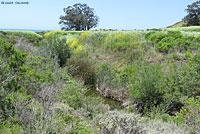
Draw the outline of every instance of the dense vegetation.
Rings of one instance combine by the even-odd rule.
[[[199,37],[189,36],[184,37],[181,33],[180,31],[168,31],[168,34],[162,33],[151,32],[145,35],[146,39],[153,45],[155,45],[155,50],[159,50],[157,51],[165,53],[173,52],[177,52],[181,53],[189,52],[193,51],[194,53],[197,52],[198,48],[200,48],[200,47],[199,43],[200,39]]]
[[[198,134],[200,131],[200,60],[199,32],[195,30],[195,36],[185,30],[173,31],[170,29],[155,29],[146,31],[89,31],[85,32],[63,31],[58,31],[42,32],[37,34],[38,42],[31,42],[36,38],[35,33],[30,33],[30,40],[27,40],[27,34],[2,32],[0,43],[0,111],[0,133],[58,133],[85,134],[94,133],[113,134],[118,133],[123,134],[160,133],[158,134],[179,133]],[[103,96],[123,103],[120,108],[105,103],[102,98],[87,95],[90,90],[96,90]]]
[[[43,37],[38,34],[33,32],[27,31],[0,31],[0,38],[5,39],[10,43],[14,44],[23,43],[31,43],[35,45],[37,45],[42,38]]]

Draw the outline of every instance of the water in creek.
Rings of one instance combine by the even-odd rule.
[[[100,97],[103,101],[104,104],[108,104],[111,108],[118,109],[118,110],[122,109],[122,103],[118,101],[112,100],[114,99],[107,98],[100,94],[97,90],[92,89],[90,90],[86,93],[86,96],[91,97]]]

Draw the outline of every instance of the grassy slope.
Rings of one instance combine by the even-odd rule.
[[[172,28],[183,27],[185,23],[182,21],[180,21],[172,25],[167,27],[168,28]]]
[[[14,34],[12,35],[19,35],[17,36],[24,35],[34,35],[38,37],[43,37],[35,32],[29,31],[18,31],[8,30],[4,30],[2,32],[10,35]]]
[[[95,60],[91,57],[99,57],[94,59],[97,61],[102,62],[108,62],[112,65],[113,65],[120,66],[116,68],[122,69],[130,63],[127,63],[127,59],[125,59],[123,51],[122,53],[118,53],[112,52],[110,53],[106,52],[101,48],[97,47],[89,46],[90,53],[89,54],[91,58],[92,61],[92,59]],[[159,59],[155,59],[160,56],[160,54],[155,52],[156,51],[148,51],[148,52],[144,58],[145,59],[152,63],[152,61],[158,62]],[[4,31],[8,34],[12,34],[16,35],[17,34],[22,35],[20,34],[27,35],[25,34],[31,35],[35,35],[39,37],[41,36],[33,32],[29,32],[23,31],[24,32],[12,31]],[[162,122],[160,123],[158,123],[159,125],[156,124],[155,126],[160,126]],[[78,33],[80,32],[69,31],[73,33]],[[193,28],[196,29],[196,27],[194,27],[190,29],[192,30]],[[149,128],[150,130],[147,132],[153,131]],[[168,128],[170,128],[171,127],[166,127],[165,129]],[[132,32],[134,31],[130,31],[128,32]],[[156,121],[151,121],[154,122]],[[135,30],[134,32],[136,32]],[[111,31],[110,33],[112,33]],[[93,54],[92,52],[93,50]],[[133,50],[132,52],[134,52]],[[164,128],[162,129],[164,130]],[[119,55],[120,54],[122,55]]]
[[[44,37],[42,36],[41,35],[36,33],[37,32],[27,31],[19,31],[3,30],[5,31],[0,31],[0,38],[7,40],[7,42],[14,44],[20,44],[22,43],[27,44],[32,43],[36,45],[40,42],[39,41]]]

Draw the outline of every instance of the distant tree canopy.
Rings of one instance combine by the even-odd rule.
[[[68,7],[63,9],[65,13],[65,15],[64,16],[60,16],[60,20],[59,24],[60,24],[62,28],[60,29],[65,30],[90,30],[91,28],[95,28],[97,26],[99,19],[94,13],[94,9],[89,7],[87,4],[85,4],[77,3],[72,6],[68,6]]]
[[[200,24],[200,1],[197,1],[195,2],[190,5],[188,5],[186,10],[188,13],[188,15],[183,19],[187,26],[199,26]]]

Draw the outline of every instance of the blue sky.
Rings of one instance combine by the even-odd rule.
[[[76,3],[86,3],[91,7],[95,9],[96,13],[100,19],[97,29],[123,29],[128,30],[137,29],[158,28],[162,28],[173,24],[180,20],[187,14],[185,10],[188,4],[195,2],[197,0],[17,0],[20,1],[28,1],[30,5],[4,5],[0,4],[0,18],[1,16],[0,25],[0,29],[30,29],[53,30],[58,30],[61,28],[58,24],[60,15],[64,15],[63,8],[72,5]],[[0,0],[5,2],[8,1],[13,1],[11,0]]]

